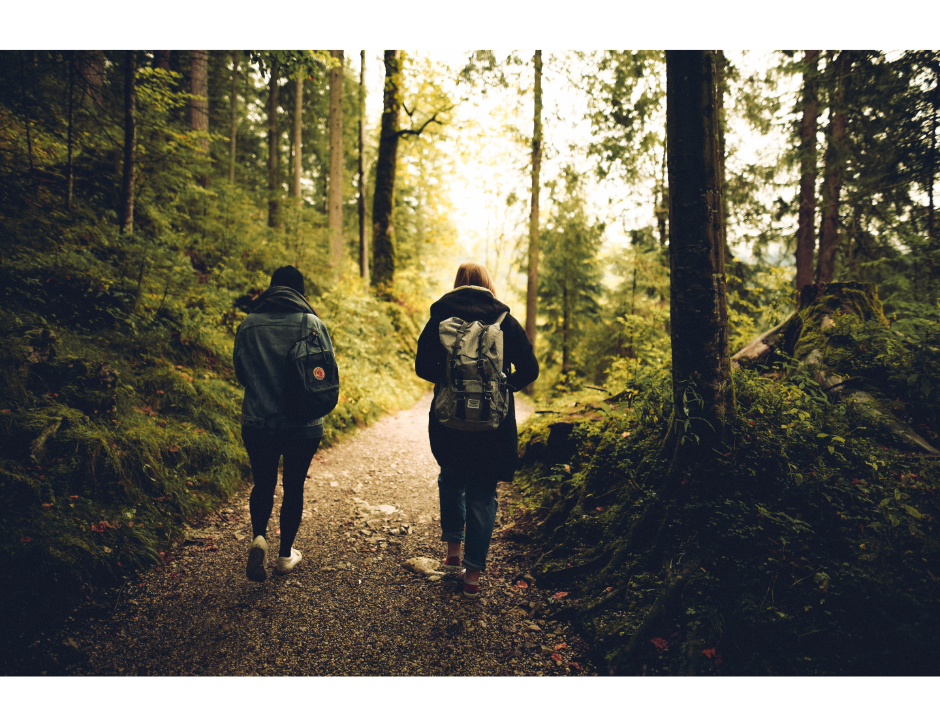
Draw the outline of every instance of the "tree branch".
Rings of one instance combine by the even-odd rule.
[[[452,109],[450,108],[435,112],[418,130],[410,129],[403,129],[396,132],[396,136],[400,138],[408,135],[419,136],[426,128],[429,124],[433,122],[439,125],[444,125],[441,121],[437,120],[438,113],[450,110]]]

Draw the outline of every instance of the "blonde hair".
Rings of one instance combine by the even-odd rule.
[[[470,285],[489,289],[496,298],[496,292],[495,285],[491,276],[487,269],[482,265],[472,262],[464,262],[459,266],[454,283],[454,288]]]

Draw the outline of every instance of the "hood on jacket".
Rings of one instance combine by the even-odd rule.
[[[276,285],[268,288],[258,299],[253,312],[259,313],[274,312],[303,312],[312,313],[319,316],[314,309],[302,295],[290,287]]]
[[[481,321],[487,324],[492,324],[504,312],[509,313],[510,309],[507,305],[497,300],[490,290],[482,287],[472,286],[462,286],[447,293],[430,306],[431,316],[442,320],[452,317],[458,317],[467,321]]]

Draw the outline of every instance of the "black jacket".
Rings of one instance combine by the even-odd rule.
[[[508,413],[498,429],[492,431],[474,432],[462,431],[444,427],[435,418],[433,401],[429,415],[429,434],[432,451],[439,465],[443,467],[471,468],[500,481],[512,481],[516,467],[518,443],[514,399],[511,393]],[[439,338],[438,328],[441,322],[451,317],[458,317],[468,322],[477,321],[492,325],[503,312],[509,312],[509,307],[495,298],[489,290],[480,287],[464,286],[449,292],[430,307],[431,317],[419,338],[414,370],[419,377],[436,384],[445,378],[446,351]],[[504,351],[504,371],[507,375],[510,390],[519,391],[538,377],[539,367],[530,342],[523,328],[515,318],[508,313],[502,324]]]

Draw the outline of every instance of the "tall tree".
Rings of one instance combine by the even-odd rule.
[[[564,186],[559,194],[555,184],[549,186],[553,191],[552,213],[544,234],[543,265],[539,280],[540,308],[548,321],[543,327],[549,347],[549,364],[556,362],[552,358],[554,351],[561,351],[561,372],[566,373],[574,367],[573,353],[588,322],[595,320],[600,312],[601,276],[597,261],[605,225],[590,221],[588,216],[580,178],[570,167],[564,170]]]
[[[207,133],[209,125],[208,100],[208,51],[202,50],[191,50],[190,54],[191,70],[191,91],[192,97],[190,103],[190,126],[193,131]],[[208,154],[209,140],[206,136],[200,140],[200,145],[204,154]]]
[[[153,66],[154,68],[168,71],[170,68],[170,50],[154,50]]]
[[[365,50],[361,50],[360,66],[358,146],[358,210],[359,232],[359,259],[360,275],[362,279],[368,280],[369,275],[368,252],[366,234],[365,168],[364,163],[365,131],[365,73],[366,61]]]
[[[328,222],[330,237],[330,265],[335,271],[339,270],[343,255],[343,245],[342,228],[343,224],[342,205],[343,163],[343,132],[342,99],[344,68],[344,52],[340,50],[330,50],[331,57],[338,61],[338,64],[330,69],[330,106],[329,119],[330,141],[330,164],[328,214]]]
[[[678,449],[675,462],[685,465],[694,446],[683,444],[685,438],[696,439],[710,449],[723,439],[724,423],[732,411],[728,339],[720,171],[716,55],[715,51],[667,51],[667,139],[670,210],[669,215],[671,291],[670,302],[673,390]]]
[[[385,79],[383,98],[383,110],[378,152],[375,169],[375,190],[373,196],[373,268],[372,285],[376,287],[387,286],[393,282],[397,258],[393,220],[392,216],[399,133],[399,120],[401,104],[401,51],[387,49],[384,53]]]
[[[816,272],[816,283],[830,283],[834,278],[836,254],[839,238],[839,217],[840,199],[846,155],[843,145],[847,127],[847,116],[845,106],[845,96],[846,84],[852,60],[850,51],[842,50],[831,65],[828,139],[825,157],[825,180],[822,191],[822,216]]]
[[[268,106],[268,186],[269,198],[268,227],[278,227],[279,202],[278,204],[279,181],[280,135],[278,119],[279,73],[279,67],[276,61],[272,60],[270,72]]]
[[[292,196],[296,198],[299,203],[300,197],[301,174],[302,168],[302,127],[303,105],[303,85],[304,73],[299,71],[295,77],[295,101],[293,125],[293,162],[294,166]]]
[[[236,157],[236,151],[237,147],[236,143],[237,125],[237,85],[239,69],[240,51],[232,51],[232,73],[230,103],[230,126],[229,137],[230,145],[229,182],[234,185],[235,179]]]
[[[69,69],[68,78],[68,116],[67,139],[66,204],[66,210],[71,211],[72,206],[74,179],[73,154],[73,115],[74,91],[75,59],[75,52],[71,50],[68,54],[68,65]]]
[[[534,72],[534,103],[532,148],[531,195],[526,306],[526,318],[525,327],[530,341],[534,346],[536,339],[536,321],[538,298],[539,228],[539,206],[542,129],[541,115],[542,111],[542,63],[541,50],[536,50],[533,58]],[[527,393],[532,394],[534,390],[534,382],[527,387]]]
[[[124,104],[124,155],[120,223],[120,230],[122,234],[133,234],[134,230],[133,216],[134,212],[134,195],[136,144],[136,51],[125,51]]]
[[[817,122],[818,116],[817,71],[819,54],[819,50],[805,50],[804,55],[802,113],[802,119],[800,129],[800,164],[801,168],[797,239],[796,244],[796,288],[800,291],[805,285],[813,283],[813,260],[815,244],[815,216],[816,204],[815,199],[817,154],[816,149]]]
[[[101,107],[103,103],[104,71],[105,57],[103,52],[98,50],[80,51],[78,55],[78,72],[85,90],[96,106]]]

